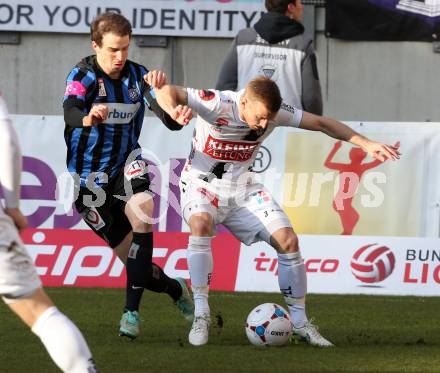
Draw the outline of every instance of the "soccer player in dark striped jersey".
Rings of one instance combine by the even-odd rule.
[[[75,177],[76,208],[88,225],[113,248],[121,260],[126,264],[127,280],[126,304],[120,324],[119,334],[135,339],[139,333],[139,303],[144,289],[168,293],[189,321],[193,319],[193,304],[184,280],[179,278],[171,279],[152,261],[153,239],[151,220],[154,206],[146,162],[141,158],[141,150],[138,140],[144,118],[145,105],[156,114],[170,130],[177,130],[191,118],[191,110],[186,106],[181,106],[170,116],[161,109],[154,98],[153,87],[159,87],[166,83],[166,75],[159,71],[150,72],[143,66],[127,59],[132,30],[129,21],[119,14],[108,12],[97,17],[91,24],[92,47],[97,54],[85,58],[75,66],[68,75],[64,97],[65,139],[67,146],[67,169]],[[151,86],[144,79],[149,74]]]

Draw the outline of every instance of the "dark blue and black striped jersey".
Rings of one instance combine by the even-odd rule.
[[[146,103],[162,120],[171,130],[177,130],[182,127],[172,120],[160,108],[154,100],[154,92],[145,82],[143,77],[148,71],[145,67],[131,61],[127,60],[119,79],[113,79],[103,72],[96,60],[96,56],[89,56],[84,59],[73,68],[67,78],[63,104],[65,121],[66,125],[64,135],[67,147],[67,165],[69,172],[74,173],[80,176],[81,186],[85,186],[88,177],[92,172],[96,176],[93,181],[98,185],[105,183],[102,173],[106,174],[109,180],[117,174],[125,165],[127,159],[132,151],[140,148],[138,141],[142,127]],[[105,104],[109,110],[108,118],[104,122],[92,127],[82,127],[82,118],[90,112],[91,107],[98,104]]]

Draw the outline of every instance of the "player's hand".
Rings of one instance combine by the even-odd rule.
[[[375,142],[371,142],[366,145],[365,149],[370,156],[383,162],[388,159],[395,160],[400,159],[401,154],[399,150],[400,142],[396,142],[396,144],[392,145],[388,145],[380,143]]]
[[[171,118],[183,126],[187,125],[189,122],[193,117],[193,113],[191,108],[186,105],[179,105],[174,108],[170,114]]]
[[[100,104],[92,107],[88,115],[83,118],[83,126],[85,127],[94,126],[99,124],[106,120],[108,116],[108,108],[106,105]]]
[[[5,214],[9,216],[13,221],[18,230],[20,231],[27,227],[27,218],[24,216],[19,208],[5,208],[4,210]]]
[[[163,85],[167,84],[167,77],[165,73],[159,70],[152,70],[143,76],[146,83],[150,86],[154,88],[160,89]]]

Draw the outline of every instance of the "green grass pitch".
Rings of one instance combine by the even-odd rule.
[[[140,337],[133,342],[116,336],[125,295],[123,289],[97,289],[49,288],[48,292],[61,310],[74,320],[87,339],[101,372],[223,372],[413,372],[417,373],[440,372],[440,297],[400,297],[337,295],[308,295],[308,315],[314,317],[323,335],[337,346],[331,349],[320,349],[301,344],[292,344],[279,348],[258,348],[249,344],[244,332],[244,322],[250,310],[260,303],[275,302],[284,305],[281,295],[264,293],[232,293],[212,292],[210,299],[213,322],[209,344],[198,348],[192,347],[187,341],[187,334],[190,326],[178,312],[167,296],[145,292],[141,310],[142,328]],[[0,306],[0,372],[54,372],[58,371],[35,336],[4,306]]]

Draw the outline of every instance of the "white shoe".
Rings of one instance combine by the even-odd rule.
[[[211,322],[209,314],[203,314],[195,317],[189,335],[189,343],[195,346],[200,346],[206,344],[208,341],[210,325]]]
[[[299,337],[301,341],[302,340],[306,342],[311,345],[321,347],[330,347],[335,346],[331,342],[324,338],[319,332],[317,326],[312,323],[312,320],[310,320],[302,327],[296,328],[294,325],[292,329],[293,334],[293,338],[295,338],[295,335]]]

